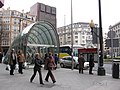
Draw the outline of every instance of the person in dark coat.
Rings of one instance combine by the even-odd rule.
[[[89,66],[89,74],[93,74],[92,71],[92,70],[94,66],[94,59],[93,55],[90,55]]]
[[[2,59],[3,55],[1,51],[0,53],[0,63],[2,63]]]
[[[79,68],[79,73],[82,73],[83,74],[84,63],[85,61],[83,55],[84,54],[79,54],[78,58]]]
[[[52,53],[49,53],[49,59],[48,57],[46,61],[47,61],[46,65],[47,63],[47,68],[48,72],[45,78],[45,81],[49,82],[48,81],[50,75],[51,78],[53,83],[57,82],[56,81],[54,76],[52,72],[52,71],[56,66],[55,61],[52,55]]]
[[[9,62],[10,68],[10,75],[15,75],[13,74],[14,72],[15,67],[17,60],[17,54],[16,54],[14,49],[13,48],[10,54]]]
[[[56,65],[55,70],[57,67],[58,61],[59,59],[56,53],[54,56],[55,63]]]
[[[42,61],[41,57],[39,53],[36,53],[35,56],[34,64],[35,62],[34,69],[33,68],[34,72],[31,78],[30,77],[30,82],[32,82],[35,77],[37,72],[39,73],[39,80],[40,84],[44,85],[42,78],[41,70],[42,66],[40,65],[42,65]]]
[[[50,56],[46,53],[44,57],[44,69],[47,70],[47,60],[49,57]]]

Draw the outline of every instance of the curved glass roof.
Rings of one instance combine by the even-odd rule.
[[[56,28],[51,24],[49,22],[43,21],[38,21],[40,22],[36,22],[26,27],[20,34],[13,42],[9,50],[10,51],[13,47],[16,50],[21,49],[23,50],[25,54],[29,54],[32,53],[32,54],[36,52],[40,52],[40,53],[44,51],[45,53],[49,47],[56,48],[56,46],[58,50],[59,44],[59,40]]]

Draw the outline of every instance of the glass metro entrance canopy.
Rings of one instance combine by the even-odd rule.
[[[56,28],[51,24],[49,22],[43,21],[38,21],[40,22],[36,22],[26,27],[20,34],[13,42],[11,46],[8,51],[9,53],[13,47],[14,48],[16,52],[18,49],[22,49],[24,52],[26,58],[28,56],[26,55],[31,55],[37,53],[41,53],[42,55],[49,52],[55,53],[58,52],[59,46],[59,40]]]

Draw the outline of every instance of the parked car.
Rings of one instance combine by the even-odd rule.
[[[68,67],[72,67],[72,57],[70,56],[66,56],[64,57],[59,60],[61,68]],[[73,55],[74,67],[74,68],[78,69],[79,68],[78,57],[74,56]],[[89,67],[89,62],[85,62],[84,65],[84,69],[88,69]]]

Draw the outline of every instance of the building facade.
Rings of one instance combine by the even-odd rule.
[[[85,48],[91,48],[96,47],[96,46],[92,44],[92,38],[91,29],[89,25],[89,23],[81,22],[77,22],[79,23],[73,23],[73,34],[72,32],[73,38],[73,45],[80,45],[84,47]],[[70,25],[62,26],[64,27],[59,27],[57,30],[59,36],[60,44],[61,45],[67,45],[65,44],[70,45],[71,45],[71,23]]]
[[[47,21],[50,23],[56,28],[56,8],[54,7],[49,6],[41,3],[37,3],[35,4],[32,6],[31,6],[30,10],[30,14],[35,16],[36,17],[36,21],[42,21],[40,20]]]
[[[14,10],[10,10],[10,8],[9,8],[6,10],[2,9],[0,12],[0,35],[1,33],[0,38],[0,47],[3,51],[4,52],[6,53],[9,47],[17,36],[19,35],[17,34],[21,34],[20,33],[25,27],[34,22],[34,17],[32,16],[28,13],[24,13],[23,11],[21,12]]]
[[[120,22],[119,22],[115,24],[114,25],[109,27],[110,32],[111,31],[115,31],[115,35],[114,39],[118,39],[119,41],[119,42],[116,43],[119,43],[119,47],[113,47],[113,53],[114,55],[112,56],[120,56],[120,27]],[[109,52],[111,55],[111,49],[110,47]]]

